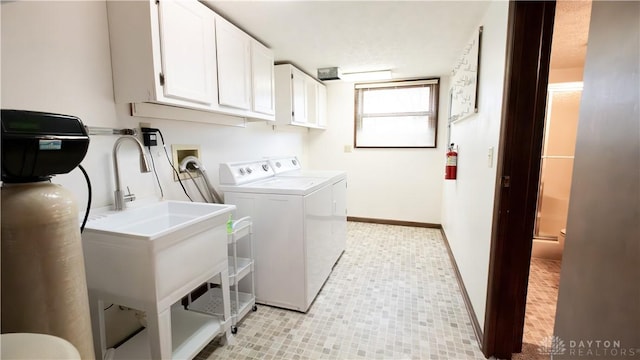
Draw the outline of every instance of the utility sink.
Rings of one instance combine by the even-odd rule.
[[[179,201],[163,201],[121,211],[111,211],[97,216],[87,222],[82,236],[88,285],[89,289],[142,301],[162,302],[164,307],[168,307],[191,289],[185,289],[195,281],[195,288],[205,281],[211,272],[209,269],[227,260],[226,233],[226,223],[235,206],[231,205],[183,202]]]
[[[228,272],[226,223],[235,209],[235,205],[214,204],[173,201],[163,201],[128,209],[92,214],[82,234],[86,273],[92,311],[92,322],[95,335],[102,327],[101,304],[115,303],[147,312],[148,322],[157,317],[156,326],[151,326],[151,358],[170,358],[172,349],[170,338],[166,325],[171,323],[171,305],[214,276],[228,277]],[[93,336],[98,356],[104,356],[105,345],[103,336]],[[207,330],[207,338],[213,336],[213,332]]]
[[[209,220],[227,222],[229,213],[236,207],[232,205],[185,202],[177,201],[163,201],[140,207],[118,211],[111,211],[101,214],[92,217],[85,227],[86,231],[139,239],[154,240],[184,228]]]

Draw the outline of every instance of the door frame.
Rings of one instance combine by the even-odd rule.
[[[482,350],[486,357],[495,356],[501,358],[510,359],[513,352],[521,352],[528,280],[537,197],[543,136],[552,34],[555,11],[555,1],[511,1],[509,10],[504,100],[498,160],[489,267],[487,302],[484,323]]]

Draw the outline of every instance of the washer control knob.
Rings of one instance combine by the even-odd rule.
[[[269,167],[268,164],[264,164],[263,163],[262,168],[265,172],[268,171]]]
[[[246,170],[247,173],[250,174],[254,171],[249,167],[247,167]]]
[[[294,166],[297,165],[297,160],[293,159],[292,158],[292,163]]]
[[[280,168],[282,166],[280,162],[278,160],[275,164],[277,168]]]
[[[239,171],[240,175],[245,175],[245,171],[244,168],[240,168]]]

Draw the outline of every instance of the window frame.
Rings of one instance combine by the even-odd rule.
[[[353,144],[354,148],[361,149],[386,149],[403,149],[420,148],[433,149],[437,148],[439,95],[440,89],[440,77],[434,78],[426,78],[377,82],[355,83],[354,88],[355,107],[354,108],[354,123]],[[413,146],[409,145],[405,146],[373,145],[358,145],[358,126],[361,122],[362,117],[361,106],[363,90],[377,88],[391,89],[398,88],[425,87],[426,85],[431,87],[430,96],[430,102],[432,105],[431,111],[425,112],[411,112],[389,113],[377,114],[373,113],[365,115],[375,115],[379,117],[408,116],[433,116],[434,122],[434,146]]]

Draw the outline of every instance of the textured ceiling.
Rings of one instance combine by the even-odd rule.
[[[591,1],[587,0],[577,1],[561,0],[557,2],[553,36],[550,67],[553,69],[572,68],[580,68],[584,66],[584,61],[586,54],[589,24],[591,11]]]
[[[315,75],[318,68],[337,66],[344,72],[352,72],[391,69],[395,78],[448,75],[454,62],[482,19],[489,3],[482,1],[281,1],[218,1],[204,0],[203,2],[229,20],[274,50],[276,61],[286,61],[294,63],[310,74]]]
[[[489,5],[488,1],[270,1],[226,1],[200,0],[223,16],[274,50],[276,61],[292,62],[314,77],[318,68],[337,66],[344,72],[353,72],[392,69],[394,78],[448,75],[456,59],[480,22]],[[591,5],[591,1],[559,0],[557,6],[551,60],[551,68],[583,67],[586,47]]]

